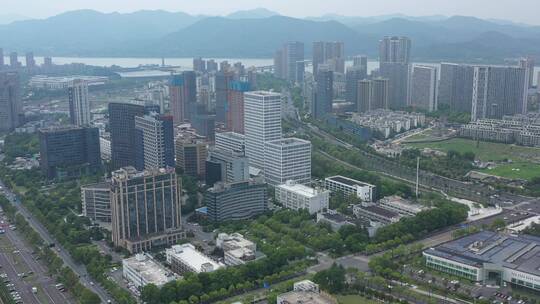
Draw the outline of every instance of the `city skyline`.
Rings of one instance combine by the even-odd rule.
[[[321,0],[307,1],[297,1],[298,5],[291,5],[286,1],[254,0],[237,0],[232,3],[222,3],[216,0],[188,1],[160,0],[155,1],[143,0],[132,1],[122,0],[112,2],[100,0],[94,1],[90,4],[83,0],[70,1],[62,0],[56,0],[44,2],[37,0],[27,0],[23,1],[7,0],[2,7],[4,16],[9,19],[28,18],[45,18],[72,10],[91,9],[107,13],[117,12],[124,13],[129,13],[140,10],[164,10],[178,12],[183,12],[194,15],[227,15],[238,11],[265,8],[283,15],[294,17],[302,17],[332,15],[367,17],[402,14],[412,16],[431,16],[438,15],[451,16],[455,15],[472,16],[485,19],[501,19],[534,25],[540,25],[536,13],[540,8],[540,3],[533,0],[522,0],[520,6],[529,8],[525,10],[515,10],[515,2],[507,0],[498,1],[495,7],[489,0],[478,0],[473,2],[462,0],[450,2],[418,0],[411,1],[385,0],[374,3],[363,0],[354,2],[354,7],[363,8],[356,10],[351,7],[351,0],[337,0],[332,3],[332,8],[328,9],[327,3]]]

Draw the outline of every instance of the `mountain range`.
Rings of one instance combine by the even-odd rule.
[[[235,12],[223,17],[196,15],[158,10],[129,13],[103,13],[91,10],[77,10],[44,19],[22,20],[0,25],[0,46],[6,51],[26,52],[32,50],[37,55],[68,56],[108,56],[127,57],[131,56],[174,57],[196,56],[217,57],[271,57],[276,49],[284,42],[293,40],[305,42],[307,57],[311,56],[311,45],[313,41],[344,41],[347,55],[366,54],[372,57],[377,57],[378,39],[388,35],[402,35],[410,37],[413,42],[412,56],[417,60],[501,61],[507,58],[531,55],[540,58],[540,26],[523,25],[504,20],[486,20],[473,17],[457,16],[448,17],[439,15],[415,17],[402,15],[390,15],[370,17],[356,17],[335,15],[301,18],[286,17],[264,8]]]

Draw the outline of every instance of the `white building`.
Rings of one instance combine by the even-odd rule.
[[[281,118],[281,95],[277,93],[265,91],[244,92],[244,119],[246,156],[249,158],[250,166],[263,170],[265,165],[265,143],[274,140],[278,140],[282,138]]]
[[[159,287],[177,278],[177,276],[152,259],[147,253],[141,253],[129,258],[122,260],[123,277],[134,285],[139,290],[143,287],[149,284],[153,284]]]
[[[279,304],[296,304],[300,303],[305,304],[337,304],[337,301],[331,296],[325,293],[320,291],[318,284],[308,280],[297,282],[295,283],[292,291],[278,295],[276,303]]]
[[[188,244],[174,245],[170,248],[166,249],[166,259],[171,268],[175,273],[182,274],[188,272],[193,272],[197,273],[206,272],[211,272],[224,267],[224,265],[215,261],[208,256],[197,250],[192,244],[186,243]]]
[[[311,180],[311,142],[306,140],[295,138],[284,138],[265,142],[265,158],[264,175],[267,183],[274,185],[284,184],[286,181],[291,180],[301,184],[308,184]]]
[[[244,264],[248,262],[256,259],[256,245],[255,243],[244,238],[242,234],[236,233],[229,235],[225,233],[220,233],[216,241],[216,246],[222,249],[224,253],[224,262],[226,265],[233,266]]]
[[[243,154],[245,154],[245,135],[243,134],[232,132],[221,132],[215,134],[215,145],[216,149],[233,151],[235,152],[239,151]]]
[[[284,184],[280,185],[275,188],[275,196],[278,202],[280,202],[285,208],[296,210],[304,209],[308,210],[311,215],[322,211],[329,208],[329,195],[330,191],[326,190],[312,188],[289,180]]]
[[[111,187],[110,183],[106,182],[91,184],[81,186],[81,191],[82,211],[84,216],[94,221],[111,223]]]
[[[101,158],[104,160],[111,160],[112,154],[111,148],[111,144],[110,135],[107,134],[107,136],[100,136],[100,150]]]
[[[347,177],[341,176],[333,176],[325,179],[325,188],[333,192],[343,192],[344,196],[355,195],[363,201],[366,202],[370,202],[374,199],[375,186],[370,184],[358,181]]]
[[[76,79],[71,82],[68,88],[69,107],[71,124],[79,126],[84,126],[89,124],[91,120],[90,103],[88,97],[88,84],[84,80]]]

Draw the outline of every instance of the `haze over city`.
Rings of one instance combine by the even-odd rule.
[[[329,2],[324,0],[234,0],[230,1],[210,0],[191,1],[187,0],[117,0],[113,1],[101,0],[90,1],[86,0],[50,0],[46,1],[38,0],[4,0],[1,5],[2,9],[0,15],[9,14],[15,14],[32,18],[44,18],[71,10],[86,9],[92,9],[104,12],[131,12],[139,10],[166,10],[174,12],[180,11],[192,14],[215,15],[226,15],[235,11],[259,8],[265,8],[284,15],[296,17],[318,16],[328,14],[339,14],[349,16],[363,16],[363,17],[394,14],[402,14],[414,16],[445,15],[445,16],[460,15],[491,19],[502,19],[534,25],[540,25],[538,14],[540,10],[540,2],[533,0],[522,0],[518,1],[506,0],[497,0],[494,6],[494,1],[486,0],[458,0],[450,1],[438,0],[434,1],[426,0],[383,0],[379,1],[359,0],[337,0]]]

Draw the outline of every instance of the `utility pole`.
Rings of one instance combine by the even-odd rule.
[[[416,188],[415,190],[417,200],[418,198],[419,182],[419,163],[420,157],[417,157],[417,162],[416,179]]]

